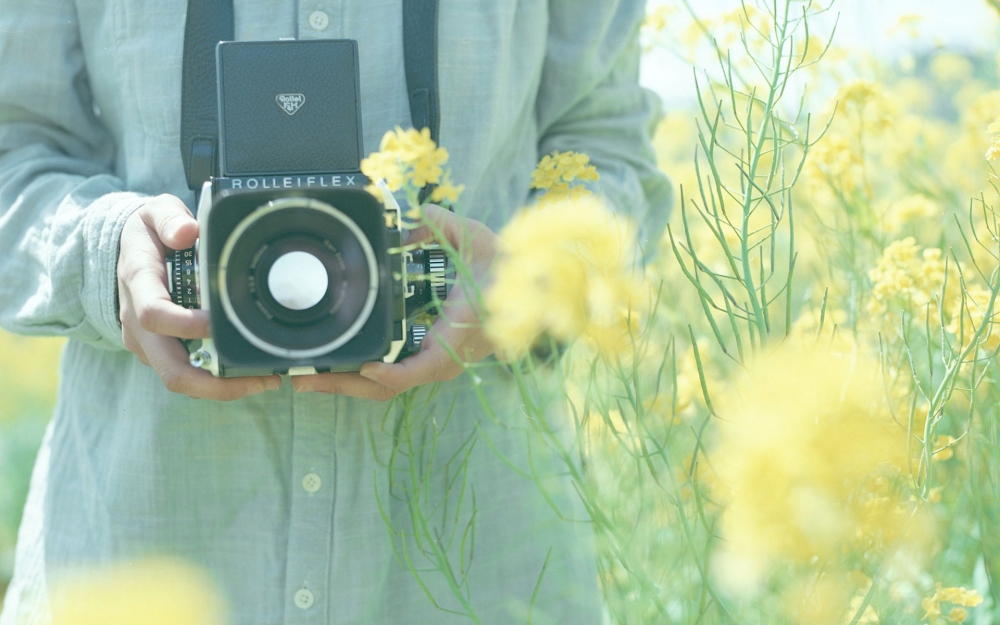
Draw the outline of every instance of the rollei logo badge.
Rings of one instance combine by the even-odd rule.
[[[302,94],[280,94],[276,96],[276,102],[281,109],[290,116],[294,115],[305,103],[305,96]]]

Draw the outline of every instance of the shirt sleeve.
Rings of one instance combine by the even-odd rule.
[[[110,349],[123,348],[117,309],[117,261],[120,235],[126,218],[145,200],[139,195],[123,192],[124,182],[112,174],[115,148],[111,137],[101,121],[91,96],[75,11],[70,0],[0,0],[0,257],[0,326],[16,333],[66,336]]]
[[[551,0],[549,4],[549,36],[537,106],[537,116],[540,132],[539,157],[554,151],[574,151],[588,154],[601,176],[597,188],[617,210],[631,215],[640,227],[640,240],[649,253],[654,251],[669,216],[672,199],[672,187],[665,175],[658,170],[651,140],[660,110],[658,97],[639,85],[639,31],[645,12],[645,2],[641,0],[602,0],[590,2],[584,10],[578,0]]]

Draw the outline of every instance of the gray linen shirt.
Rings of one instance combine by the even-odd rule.
[[[58,404],[36,464],[2,625],[47,620],[46,588],[62,568],[162,554],[184,558],[208,569],[226,596],[234,623],[429,623],[466,622],[433,607],[411,574],[399,565],[378,502],[397,530],[411,522],[400,465],[388,459],[406,451],[399,429],[404,421],[421,433],[438,427],[438,469],[478,431],[481,440],[469,455],[467,480],[476,497],[465,496],[462,520],[476,509],[475,552],[467,575],[472,604],[484,623],[523,622],[547,550],[553,551],[533,614],[534,622],[597,623],[600,613],[590,531],[586,524],[560,520],[531,481],[507,466],[530,466],[520,401],[502,368],[483,375],[483,386],[505,428],[485,417],[466,377],[390,404],[280,390],[230,403],[199,401],[168,393],[155,373],[124,349],[116,308],[116,264],[122,223],[151,194],[172,193],[191,203],[179,152],[181,54],[186,0],[0,0],[0,325],[14,332],[67,336]],[[455,182],[467,184],[461,211],[497,229],[527,199],[530,174],[541,153],[573,149],[589,154],[601,174],[601,192],[642,223],[646,239],[656,240],[668,215],[669,185],[657,172],[648,139],[656,103],[637,83],[642,0],[440,0],[441,143],[450,150]],[[351,38],[359,41],[365,146],[375,150],[384,131],[409,124],[402,49],[401,0],[235,0],[236,32],[239,40]],[[584,518],[568,479],[544,480],[565,517]],[[443,608],[457,609],[441,576],[428,571],[424,582]],[[428,482],[428,502],[448,499],[452,480],[435,477]],[[541,474],[559,471],[535,448],[534,469]]]

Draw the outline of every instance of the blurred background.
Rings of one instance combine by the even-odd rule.
[[[966,83],[977,83],[981,89],[997,89],[997,55],[1000,32],[1000,13],[986,0],[844,0],[836,3],[822,25],[829,31],[837,23],[834,44],[846,57],[847,73],[865,73],[868,58],[877,59],[881,68],[891,67],[902,73],[934,72],[934,58],[964,59],[966,70],[953,65],[951,71],[967,72]],[[58,363],[63,341],[55,337],[17,337],[0,330],[0,597],[12,573],[16,537],[36,452],[57,399]],[[642,82],[661,96],[666,112],[689,111],[696,101],[689,53],[682,41],[675,45],[650,45],[642,66]],[[709,21],[740,7],[739,0],[689,0],[697,15]],[[684,0],[651,3],[651,8],[667,7],[666,19],[691,22]],[[839,84],[820,84],[820,96],[836,92]],[[681,148],[688,154],[687,138]]]

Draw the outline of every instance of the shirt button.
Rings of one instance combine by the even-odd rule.
[[[313,593],[307,589],[303,588],[296,592],[294,598],[295,605],[300,609],[305,610],[309,608],[313,605],[315,599]]]
[[[323,31],[329,26],[329,17],[327,13],[317,10],[312,13],[309,17],[309,23],[312,28],[317,31]]]
[[[314,473],[309,473],[304,476],[302,480],[302,486],[307,492],[312,493],[319,491],[322,485],[322,481],[319,475]]]

